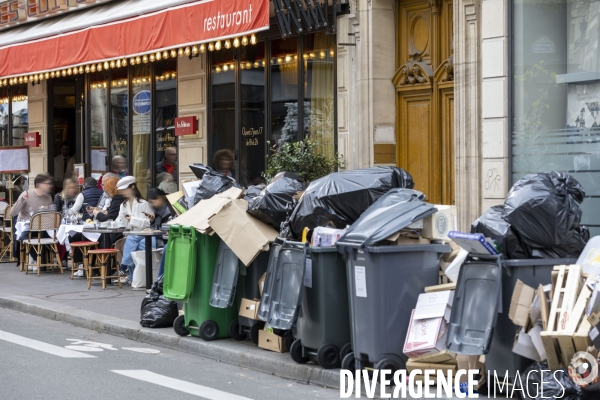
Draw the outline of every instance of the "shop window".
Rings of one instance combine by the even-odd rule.
[[[10,89],[12,93],[11,97],[12,115],[12,146],[24,146],[24,135],[28,130],[28,107],[27,84],[14,86]]]
[[[278,147],[285,143],[293,142],[299,140],[298,125],[300,115],[304,115],[304,126],[309,125],[310,103],[305,102],[300,111],[298,103],[298,84],[299,76],[298,69],[299,65],[298,61],[297,38],[272,40],[271,46],[271,147]]]
[[[107,110],[107,96],[109,92],[108,86],[108,82],[102,73],[95,73],[90,75],[91,86],[90,91],[90,121],[92,165],[92,173],[99,174],[108,171],[107,158],[108,153]]]
[[[241,133],[240,144],[240,180],[243,185],[248,186],[264,183],[263,173],[264,173],[266,151],[265,116],[265,44],[261,42],[253,46],[248,46],[241,49],[240,68]]]
[[[587,198],[582,204],[583,214],[582,223],[590,227],[592,235],[600,234],[600,213],[596,212],[600,205],[600,57],[598,51],[600,43],[599,29],[600,9],[598,1],[573,1],[531,2],[513,1],[513,82],[512,158],[513,182],[527,174],[555,170],[571,174],[585,187]]]
[[[335,35],[327,35],[324,31],[304,36],[304,46],[302,58],[304,64],[303,75],[305,114],[304,119],[304,134],[319,143],[319,150],[326,156],[333,157],[335,153],[335,129],[334,120],[335,116],[334,87],[334,77]]]
[[[212,93],[211,99],[212,103],[212,114],[210,131],[212,152],[213,155],[222,150],[227,150],[231,152],[235,152],[236,146],[236,117],[235,70],[237,67],[237,63],[234,57],[234,49],[229,50],[224,49],[212,53],[211,75]],[[210,160],[207,162],[216,169],[221,169]],[[235,176],[234,170],[235,165],[229,167],[233,176]]]
[[[156,164],[155,169],[156,185],[168,193],[174,193],[177,189],[178,176],[177,153],[177,141],[174,132],[174,120],[177,115],[177,63],[175,59],[155,63],[155,108],[154,113],[155,117],[155,156]]]
[[[147,197],[147,193],[151,186],[152,174],[150,167],[151,156],[150,151],[152,128],[152,111],[151,72],[151,64],[142,64],[134,67],[132,77],[132,99],[131,103],[132,115],[132,123],[133,147],[131,164],[136,182],[142,196]]]
[[[9,122],[10,114],[9,107],[8,88],[0,88],[0,146],[5,147],[10,145],[9,138]]]
[[[128,165],[127,161],[129,158],[129,122],[128,89],[128,73],[127,68],[111,69],[110,102],[110,117],[109,130],[110,134],[108,144],[109,145],[110,171],[124,175],[128,171],[121,171]]]

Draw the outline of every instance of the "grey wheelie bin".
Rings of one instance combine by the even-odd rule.
[[[426,286],[437,285],[439,277],[439,260],[442,254],[450,252],[450,246],[443,244],[415,245],[380,245],[376,244],[416,222],[436,212],[435,206],[423,202],[425,196],[420,192],[408,189],[393,189],[380,198],[353,224],[337,243],[338,250],[343,254],[346,261],[350,308],[353,351],[342,360],[342,368],[353,370],[368,367],[393,370],[404,369],[407,358],[402,352],[412,312],[418,297]]]
[[[498,328],[494,332],[489,352],[486,357],[486,369],[491,372],[495,371],[499,377],[503,377],[508,370],[509,381],[514,378],[517,371],[522,372],[534,361],[511,352],[518,327],[512,323],[508,316],[513,291],[517,281],[520,280],[535,289],[540,285],[551,284],[551,273],[555,265],[569,265],[578,263],[576,259],[512,259],[504,260],[502,276],[502,311],[498,314],[497,321]]]
[[[351,352],[349,305],[345,262],[342,256],[335,247],[308,247],[306,255],[303,283],[296,294],[300,297],[300,306],[297,319],[292,330],[296,339],[289,350],[292,359],[298,363],[305,363],[310,360],[316,362],[325,369],[339,368],[343,357]]]

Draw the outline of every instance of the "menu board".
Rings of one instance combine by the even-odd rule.
[[[21,147],[0,147],[0,173],[30,173],[29,156],[29,146],[23,146]]]
[[[107,149],[100,147],[92,147],[91,152],[92,168],[92,172],[107,172]]]

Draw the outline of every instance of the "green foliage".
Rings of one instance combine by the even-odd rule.
[[[270,157],[268,155],[268,167],[263,176],[269,181],[277,174],[284,171],[296,173],[304,177],[305,180],[312,181],[329,174],[334,171],[343,164],[343,160],[342,156],[328,157],[318,152],[319,143],[307,139],[301,141],[283,144],[278,149],[272,148]]]

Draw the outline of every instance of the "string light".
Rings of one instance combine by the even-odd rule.
[[[149,59],[150,62],[154,62],[156,59],[154,54],[150,54]]]
[[[135,58],[135,62],[136,64],[140,64],[142,61],[141,57],[140,56],[136,56]]]
[[[165,58],[165,60],[169,58],[169,52],[166,50],[164,50],[162,56],[164,60]]]
[[[183,48],[179,48],[178,53],[178,54],[181,58],[184,54],[184,50]]]
[[[257,41],[257,38],[255,34],[252,34],[250,38],[250,42],[252,45],[256,45]]]
[[[196,56],[199,52],[199,49],[197,45],[193,45],[195,46],[192,46],[192,55]]]
[[[243,36],[241,40],[241,44],[244,46],[247,46],[249,41],[248,42],[248,38],[247,36]]]
[[[230,49],[231,47],[231,42],[228,38],[226,41],[225,39],[224,45],[225,49]]]
[[[214,45],[212,42],[208,44],[208,49],[210,52],[214,51]]]
[[[123,59],[121,62],[122,67],[126,67],[128,64],[128,63],[127,59]]]
[[[97,68],[96,66],[97,71],[100,71],[98,72],[102,71],[103,67],[102,63],[98,63]]]
[[[88,73],[90,72],[90,67],[91,66],[87,65],[85,67],[85,72]]]
[[[215,42],[215,50],[219,51],[220,49],[221,51],[222,45],[222,44],[220,40],[219,40]]]
[[[205,53],[206,49],[206,48],[205,44],[201,44],[199,48],[199,49],[201,53]]]
[[[177,51],[174,49],[173,48],[170,52],[171,59],[172,58],[176,58],[177,54]]]
[[[93,74],[96,70],[96,65],[94,64],[93,63],[90,67],[90,70]]]
[[[103,64],[103,68],[106,70],[108,70],[110,67],[110,65],[106,60]]]
[[[149,59],[147,55],[143,55],[142,60],[143,63],[146,64],[148,63]],[[137,63],[137,59],[136,57],[136,61]]]
[[[110,68],[115,68],[117,65],[117,63],[113,60],[111,60],[110,63]],[[120,59],[119,61],[119,68],[120,66]]]
[[[159,61],[162,59],[162,53],[159,51],[160,52],[156,52],[155,57],[156,60]]]
[[[239,48],[240,44],[240,40],[237,36],[233,41],[233,45],[235,48]]]

